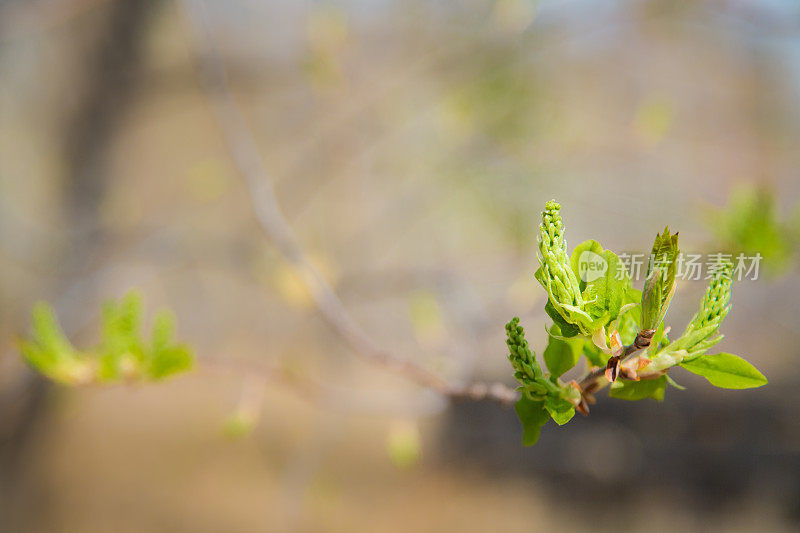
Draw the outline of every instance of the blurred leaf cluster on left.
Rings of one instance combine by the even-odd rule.
[[[68,385],[105,384],[124,382],[156,381],[190,369],[194,362],[194,356],[190,347],[174,340],[174,318],[171,312],[164,310],[157,312],[149,338],[142,335],[142,297],[137,291],[131,291],[118,301],[109,301],[103,306],[100,344],[88,350],[80,350],[74,347],[65,335],[51,306],[45,303],[38,303],[33,310],[32,339],[21,341],[21,351],[27,362],[36,370],[53,381]]]

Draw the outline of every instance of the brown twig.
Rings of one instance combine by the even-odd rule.
[[[200,78],[235,165],[248,186],[253,209],[260,226],[269,236],[282,254],[300,274],[323,318],[357,355],[373,364],[453,399],[488,400],[509,404],[519,397],[517,392],[502,384],[484,384],[458,385],[452,384],[425,368],[378,346],[354,320],[332,288],[309,259],[282,213],[274,192],[271,180],[262,163],[256,146],[245,120],[230,91],[225,67],[211,39],[202,1],[194,0],[182,0],[195,40]]]
[[[624,347],[624,349],[619,355],[615,355],[610,358],[606,367],[599,367],[587,374],[579,383],[581,389],[585,392],[601,377],[605,375],[607,370],[612,366],[617,366],[639,351],[650,346],[655,330],[642,330],[637,335],[633,343]],[[598,388],[595,387],[592,392]]]

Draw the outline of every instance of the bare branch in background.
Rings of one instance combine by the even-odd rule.
[[[253,208],[259,224],[274,242],[282,254],[297,270],[308,288],[317,307],[326,321],[357,355],[368,362],[453,399],[488,400],[510,405],[519,396],[514,390],[502,384],[477,383],[468,385],[451,384],[436,374],[417,364],[382,348],[374,342],[350,315],[333,289],[309,259],[282,213],[276,198],[270,177],[264,167],[247,124],[230,92],[225,67],[212,40],[203,3],[196,0],[181,0],[194,38],[201,81],[236,167],[247,183]]]

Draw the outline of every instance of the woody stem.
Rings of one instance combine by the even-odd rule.
[[[648,329],[646,330],[641,330],[637,335],[633,343],[624,347],[624,349],[618,356],[614,356],[609,360],[616,362],[615,357],[624,361],[637,352],[650,346],[655,330]],[[586,375],[580,382],[581,389],[584,390],[591,384],[604,375],[607,367],[598,367]]]

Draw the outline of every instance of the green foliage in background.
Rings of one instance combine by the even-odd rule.
[[[733,191],[725,208],[709,210],[707,220],[718,247],[725,251],[735,255],[741,253],[751,256],[760,253],[769,272],[777,274],[787,269],[796,255],[800,244],[800,206],[795,207],[795,211],[792,217],[782,217],[774,194],[769,188],[748,185],[739,187]]]
[[[99,384],[138,381],[157,381],[178,373],[189,370],[193,365],[194,357],[189,347],[174,340],[174,319],[170,311],[160,311],[154,319],[152,331],[149,338],[144,338],[141,333],[142,304],[140,293],[131,292],[118,301],[109,301],[104,306],[102,316],[101,341],[97,347],[87,350],[79,350],[72,345],[63,332],[52,307],[45,303],[38,303],[33,310],[32,339],[21,341],[21,351],[27,362],[37,371],[56,382],[69,385]]]
[[[549,341],[543,355],[547,370],[543,370],[525,338],[525,331],[516,317],[505,326],[509,356],[522,396],[515,408],[523,427],[523,444],[532,445],[537,441],[542,427],[552,419],[560,426],[569,421],[577,410],[586,415],[597,390],[610,384],[610,397],[624,400],[663,399],[667,384],[680,388],[667,372],[677,366],[704,377],[715,386],[734,389],[752,388],[766,384],[767,380],[756,368],[740,357],[725,353],[712,355],[707,352],[723,338],[718,329],[730,309],[732,265],[728,260],[714,265],[712,278],[698,310],[681,336],[672,341],[666,336],[665,318],[676,287],[676,264],[679,252],[677,234],[671,234],[668,228],[656,235],[643,291],[635,290],[618,256],[593,240],[585,241],[568,254],[559,203],[551,201],[546,203],[540,227],[539,252],[540,267],[534,275],[549,295],[544,310],[554,323],[548,330]],[[589,369],[583,380],[564,383],[560,377],[577,365],[582,354]]]

